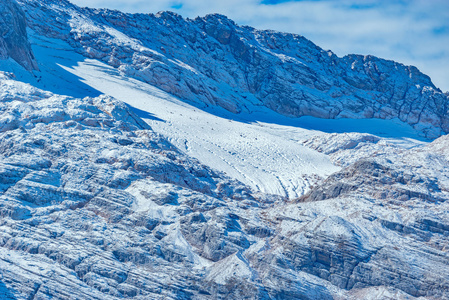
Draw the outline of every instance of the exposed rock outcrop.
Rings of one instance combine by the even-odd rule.
[[[0,4],[0,59],[6,59],[10,57],[26,69],[30,71],[39,69],[31,49],[27,36],[25,15],[18,4],[13,0],[2,0]]]

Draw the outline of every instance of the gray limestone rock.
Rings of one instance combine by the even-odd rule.
[[[18,4],[13,0],[2,0],[0,4],[0,59],[6,59],[10,57],[22,66],[29,71],[38,69],[38,66],[31,49],[27,36],[25,15]]]

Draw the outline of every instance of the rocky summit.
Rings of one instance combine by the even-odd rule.
[[[168,11],[155,14],[127,14],[117,11],[80,8],[65,0],[4,0],[0,1],[0,205],[0,299],[449,299],[449,135],[448,95],[434,86],[430,78],[413,67],[371,56],[349,55],[341,58],[301,36],[240,26],[223,15],[209,15],[190,20]]]

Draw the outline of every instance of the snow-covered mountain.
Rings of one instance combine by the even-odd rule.
[[[5,0],[0,3],[0,30],[5,33],[0,40],[0,299],[415,299],[449,299],[449,201],[449,153],[447,97],[415,68],[377,58],[349,55],[341,59],[299,36],[238,26],[224,16],[212,15],[190,21],[168,12],[149,15],[79,8],[63,0]]]
[[[97,59],[117,68],[125,74],[142,80],[183,99],[192,101],[202,106],[218,105],[232,112],[253,111],[255,106],[265,106],[286,116],[312,116],[322,118],[372,118],[391,119],[396,118],[413,126],[431,139],[449,132],[448,97],[433,85],[429,77],[423,74],[416,68],[370,56],[350,55],[340,58],[330,51],[325,51],[301,36],[238,26],[223,15],[210,15],[192,20],[183,18],[175,13],[165,12],[155,14],[128,14],[107,10],[81,9],[64,0],[19,0],[26,12],[29,27],[41,36],[61,39],[67,42],[78,52],[88,57]]]

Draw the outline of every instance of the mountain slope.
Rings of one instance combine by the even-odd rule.
[[[13,60],[0,60],[0,79],[0,299],[428,299],[449,299],[448,254],[449,145],[447,135],[432,142],[417,139],[418,133],[437,133],[439,129],[421,118],[415,129],[396,120],[325,120],[308,117],[296,119],[283,116],[267,107],[254,91],[235,95],[248,97],[244,102],[228,98],[227,79],[232,65],[245,66],[242,60],[223,67],[223,60],[214,56],[221,51],[231,58],[235,55],[229,45],[236,33],[216,24],[217,18],[240,33],[291,38],[295,36],[255,31],[239,27],[223,17],[214,15],[192,21],[166,12],[158,15],[124,15],[118,12],[81,9],[65,1],[20,1],[32,29],[29,34],[40,71],[29,72]],[[217,49],[203,53],[209,66],[218,69],[206,76],[183,61],[195,62],[191,52],[176,46],[157,53],[128,35],[140,36],[140,26],[151,26],[163,33],[177,32],[160,38],[160,43],[182,42],[192,28],[203,34],[206,44]],[[193,105],[184,103],[196,94],[193,90],[176,87],[199,78],[206,81],[224,98],[213,104],[206,95]],[[127,76],[129,69],[146,57],[157,57],[154,77],[143,78],[139,72],[133,73],[137,78],[159,80],[153,85]],[[426,86],[417,101],[426,107],[423,116],[430,110],[421,100],[436,101],[441,95],[425,75],[408,71]],[[314,46],[305,39],[299,55],[307,56]],[[244,104],[250,112],[235,114],[219,106],[233,111]],[[309,67],[302,79],[322,69]],[[163,91],[172,89],[172,93],[187,93],[185,97],[178,98]],[[289,63],[285,62],[274,69],[282,74]],[[216,85],[212,75],[222,76],[223,85]],[[348,81],[340,73],[335,81]],[[85,58],[86,53],[103,60]],[[381,65],[388,62],[369,57]],[[353,75],[360,76],[355,63]],[[120,25],[127,34],[116,31]],[[366,86],[358,89],[367,95]],[[118,61],[110,61],[111,52]],[[187,26],[176,29],[173,24]]]
[[[448,173],[447,137],[443,137],[428,145],[406,150],[383,139],[361,134],[323,134],[314,136],[303,144],[333,155],[334,163],[347,162],[348,166],[311,189],[309,194],[297,201],[285,202],[276,197],[258,194],[187,157],[154,132],[124,104],[105,96],[81,99],[55,95],[9,79],[3,75],[0,82],[2,87],[0,149],[1,190],[0,205],[2,218],[0,243],[1,291],[7,299],[50,298],[56,299],[79,298],[106,299],[124,298],[213,299],[221,298],[294,299],[359,298],[369,294],[379,298],[389,295],[396,299],[409,299],[413,297],[446,298],[449,284],[445,275],[449,264],[447,249]],[[362,157],[370,152],[378,155],[368,161]],[[354,163],[342,157],[352,157]]]
[[[197,255],[181,235],[183,221],[214,210],[214,226],[220,226],[221,222],[231,222],[229,207],[256,208],[264,201],[255,201],[247,188],[216,173],[180,153],[166,141],[158,136],[123,104],[107,97],[76,99],[52,94],[6,79],[1,79],[3,93],[1,104],[0,172],[1,206],[1,250],[2,282],[11,288],[16,297],[55,297],[59,299],[70,297],[92,298],[123,295],[132,296],[136,289],[128,284],[135,275],[133,285],[139,286],[139,280],[146,279],[145,287],[139,294],[150,295],[156,292],[158,280],[143,274],[150,265],[154,270],[161,259],[158,274],[168,277],[173,266],[173,275],[182,267],[209,264],[210,259],[216,260],[246,246],[249,242],[238,230],[228,237],[213,231],[214,237],[208,244],[209,250],[204,259]],[[168,296],[177,292],[189,294],[184,288],[164,289]],[[179,276],[196,280],[195,274]],[[140,265],[139,269],[131,271],[133,265]]]
[[[290,128],[290,132],[281,132],[287,128],[277,130],[275,125],[264,123],[250,123],[243,120],[233,120],[197,109],[164,92],[137,80],[133,80],[123,76],[112,68],[93,60],[87,60],[72,69],[66,69],[83,79],[96,89],[127,103],[139,111],[143,119],[147,122],[158,132],[164,135],[177,147],[188,155],[196,158],[204,164],[221,171],[260,192],[285,196],[289,198],[296,198],[308,191],[310,187],[339,169],[326,156],[299,144],[295,139],[291,137],[292,133],[302,137],[315,134],[306,130]]]
[[[232,112],[251,111],[257,110],[256,106],[265,106],[284,115],[297,117],[305,115],[323,118],[376,118],[389,119],[396,118],[413,126],[431,139],[449,132],[447,114],[448,97],[433,85],[429,77],[421,73],[415,68],[370,56],[350,55],[339,58],[331,52],[323,50],[301,36],[270,31],[262,31],[247,27],[241,27],[222,15],[211,15],[191,20],[169,12],[155,14],[127,14],[106,10],[81,9],[65,1],[47,1],[20,0],[27,8],[27,16],[29,27],[41,35],[65,40],[86,57],[99,59],[117,68],[126,74],[154,85],[185,100],[189,100],[201,106],[218,105]],[[46,16],[47,22],[40,21]]]

